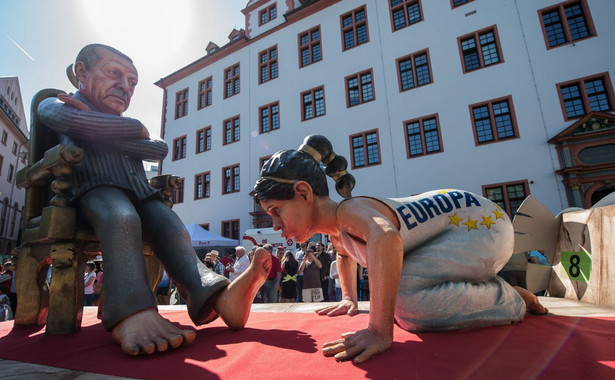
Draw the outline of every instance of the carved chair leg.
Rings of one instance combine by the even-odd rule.
[[[17,257],[16,264],[16,268],[15,283],[18,300],[17,304],[18,308],[15,312],[15,325],[25,326],[38,325],[44,324],[47,316],[48,305],[47,301],[48,293],[44,291],[40,280],[41,276],[39,272],[41,265],[38,259],[32,256],[30,247],[24,247],[13,253]]]
[[[52,244],[51,256],[53,263],[52,276],[50,289],[49,312],[47,319],[46,333],[51,335],[71,333],[80,330],[83,311],[84,293],[84,288],[83,277],[85,270],[86,257],[77,253],[78,247],[73,243]]]

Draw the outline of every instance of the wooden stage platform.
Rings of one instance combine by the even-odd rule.
[[[126,378],[72,370],[9,360],[0,358],[0,377],[6,379],[10,378],[21,379],[73,379],[84,380],[107,379],[126,379]],[[548,308],[551,314],[559,316],[586,317],[615,317],[615,309],[597,306],[568,299],[549,297],[540,297],[540,301]],[[266,312],[283,313],[313,313],[315,309],[322,307],[325,303],[298,303],[294,304],[253,304],[252,313]],[[161,311],[168,310],[185,310],[185,306],[160,306]],[[360,302],[360,311],[367,314],[369,308],[369,302]]]

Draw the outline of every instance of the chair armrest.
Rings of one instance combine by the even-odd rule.
[[[180,177],[168,174],[161,175],[155,176],[149,179],[149,185],[159,190],[163,196],[164,203],[171,208],[173,204],[171,198],[174,190],[179,189],[181,186],[183,181]]]
[[[70,190],[70,183],[68,179],[74,167],[79,166],[83,158],[83,153],[82,149],[71,145],[59,144],[44,152],[43,157],[38,161],[25,167],[17,173],[15,180],[18,187],[26,189],[26,198],[24,214],[23,218],[26,223],[31,219],[41,215],[45,207],[50,206],[66,207],[70,205],[68,194]],[[49,196],[53,196],[50,200]]]
[[[69,175],[72,167],[79,166],[83,158],[83,153],[82,149],[74,146],[59,144],[48,150],[44,153],[44,157],[36,163],[29,165],[18,171],[16,178],[16,184],[18,188],[28,188],[34,186],[40,186],[45,184],[51,177],[64,177]]]

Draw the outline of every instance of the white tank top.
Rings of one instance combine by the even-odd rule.
[[[404,198],[381,199],[368,197],[384,203],[392,209],[397,216],[400,226],[400,233],[403,243],[404,255],[428,243],[436,237],[444,233],[451,234],[451,239],[459,240],[460,244],[474,240],[477,234],[483,234],[500,233],[503,229],[510,230],[510,220],[506,212],[495,203],[481,196],[462,190],[447,189],[427,192]],[[349,235],[345,231],[341,231],[341,237],[345,250],[350,255],[363,267],[367,267],[366,250],[365,243]]]

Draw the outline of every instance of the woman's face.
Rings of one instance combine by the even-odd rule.
[[[311,204],[301,197],[296,195],[292,200],[262,200],[261,205],[266,212],[271,216],[273,223],[273,227],[275,231],[282,230],[282,236],[286,239],[294,238],[300,242],[305,242],[314,234],[311,232],[312,224],[311,216],[312,214]]]

